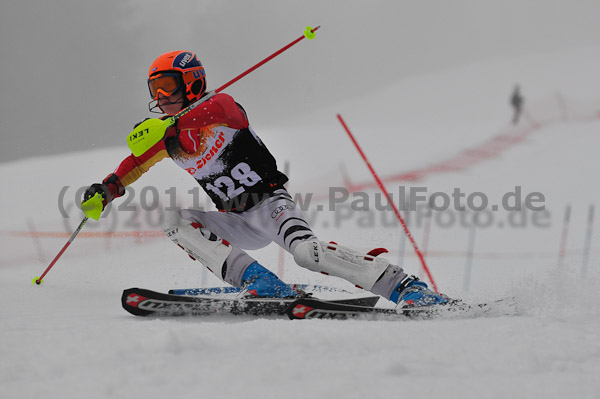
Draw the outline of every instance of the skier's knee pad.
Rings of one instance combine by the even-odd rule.
[[[206,229],[201,228],[199,224],[191,222],[182,218],[179,210],[174,211],[167,211],[164,215],[163,229],[168,237],[176,244],[186,251],[192,258],[199,261],[218,277],[224,280],[226,271],[224,268],[225,261],[232,250],[231,245]]]
[[[370,290],[378,279],[379,279],[391,263],[385,259],[366,254],[362,254],[349,248],[344,247],[333,243],[327,243],[315,240],[307,240],[298,245],[294,252],[294,260],[301,266],[313,271],[319,272],[325,274],[340,277],[350,282],[363,289]]]

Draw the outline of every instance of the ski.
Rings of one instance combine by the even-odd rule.
[[[217,295],[209,296],[191,296],[167,294],[140,288],[131,288],[123,291],[121,300],[123,308],[128,312],[137,316],[196,316],[229,315],[270,316],[285,316],[287,309],[298,299],[294,298],[224,298]],[[335,300],[327,303],[335,303],[367,307],[374,306],[379,299],[378,296],[363,297]]]
[[[223,295],[240,294],[244,289],[240,287],[227,286],[225,287],[214,287],[192,288],[180,288],[170,289],[167,293],[177,295],[195,296],[212,295]],[[295,289],[301,292],[305,292],[313,294],[328,293],[352,295],[352,292],[341,288],[314,284],[289,284]]]
[[[355,304],[347,304],[317,300],[309,297],[298,299],[287,309],[286,313],[290,319],[348,319],[353,318],[375,320],[390,320],[430,319],[444,317],[475,317],[501,315],[511,313],[512,304],[510,298],[492,302],[472,305],[457,301],[439,305],[415,307],[385,308],[366,306]]]

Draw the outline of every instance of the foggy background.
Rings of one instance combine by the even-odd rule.
[[[0,2],[0,162],[107,146],[125,146],[125,138],[136,122],[153,115],[146,110],[149,99],[146,83],[148,65],[159,55],[172,50],[196,51],[206,69],[209,89],[214,89],[301,35],[305,26],[322,25],[315,40],[302,42],[227,89],[247,110],[254,128],[260,133],[261,127],[296,127],[314,111],[345,101],[360,101],[361,97],[397,81],[418,75],[489,60],[570,49],[598,43],[600,36],[600,2],[592,0],[564,1],[537,0],[496,2],[475,0],[431,1],[177,1],[113,0],[91,1],[71,0],[35,1],[31,0],[5,1]],[[507,87],[504,102],[513,88]]]

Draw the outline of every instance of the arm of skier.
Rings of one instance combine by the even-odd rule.
[[[131,154],[123,160],[113,173],[109,174],[101,183],[92,184],[85,192],[83,196],[83,202],[87,201],[97,193],[101,194],[103,198],[103,205],[104,207],[115,199],[125,194],[125,187],[135,182],[155,164],[165,158],[169,156],[165,146],[165,140],[161,140],[147,151],[141,155],[137,157],[133,154]],[[174,126],[167,129],[165,137],[170,137],[176,135],[176,130]]]

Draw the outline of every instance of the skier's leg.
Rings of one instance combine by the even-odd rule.
[[[273,196],[265,200],[250,210],[243,213],[244,220],[253,230],[258,232],[270,242],[272,241],[276,243],[291,254],[293,254],[294,250],[298,244],[305,240],[316,237],[297,205],[285,188],[273,192]]]
[[[445,298],[428,289],[426,285],[414,277],[407,275],[401,267],[391,264],[388,260],[372,255],[359,253],[351,249],[331,243],[325,243],[318,240],[290,195],[285,189],[275,191],[273,196],[242,214],[245,222],[253,231],[262,233],[262,237],[268,237],[293,255],[297,264],[310,270],[343,278],[360,287],[398,303],[402,301],[420,305],[445,302]]]
[[[200,224],[206,229],[230,243],[235,247],[248,250],[260,249],[270,244],[271,240],[267,237],[259,230],[249,225],[247,222],[245,213],[221,212],[209,212],[192,209],[181,209],[180,214],[182,218],[195,223]]]
[[[280,280],[272,273],[259,264],[255,259],[239,248],[234,246],[226,240],[219,237],[199,223],[182,218],[181,211],[170,211],[165,213],[163,228],[169,238],[188,253],[194,260],[198,260],[220,279],[234,286],[247,288],[251,294],[259,296],[273,296],[280,297],[293,296],[297,294],[294,290]],[[241,223],[237,230],[244,229]]]
[[[274,196],[264,201],[249,211],[242,213],[245,222],[254,232],[261,232],[264,237],[272,237],[273,241],[292,254],[297,264],[310,270],[343,278],[356,285],[393,301],[420,304],[439,303],[447,300],[432,291],[428,290],[426,284],[413,277],[406,274],[401,267],[391,264],[388,260],[372,255],[359,253],[351,249],[331,243],[325,243],[318,240],[290,195],[285,189],[275,191]]]
[[[377,294],[397,303],[403,302],[412,305],[422,306],[448,302],[446,298],[428,289],[426,284],[420,281],[416,277],[407,275],[401,267],[391,264],[387,259],[368,254],[362,254],[349,248],[332,243],[327,243],[313,239],[302,241],[295,249],[294,256],[296,263],[310,270],[343,278],[359,287]]]
[[[231,244],[205,228],[200,224],[182,218],[179,210],[165,212],[164,216],[163,229],[168,237],[177,245],[188,253],[191,258],[198,261],[208,268],[212,273],[220,279],[238,287],[241,285],[241,276],[245,268],[255,261],[241,250],[232,246]]]

